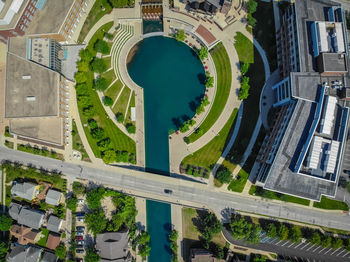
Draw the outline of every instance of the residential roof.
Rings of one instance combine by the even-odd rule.
[[[12,219],[17,220],[18,220],[18,218],[20,211],[22,207],[22,205],[12,202],[11,201],[9,208],[9,215],[10,215]]]
[[[96,240],[96,250],[97,248],[99,254],[102,259],[114,260],[126,257],[128,252],[128,233],[126,232],[112,232],[110,233],[106,233],[97,235]]]
[[[39,229],[42,226],[44,218],[44,212],[37,210],[31,209],[28,207],[22,207],[19,214],[17,222],[18,222],[18,224],[24,225],[35,229]]]
[[[37,236],[39,232],[40,231],[35,231],[28,227],[26,227],[22,225],[12,225],[10,231],[11,234],[18,239],[18,243],[21,244],[25,245],[29,243],[34,243],[35,239]]]
[[[43,254],[41,262],[56,262],[58,259],[58,257],[54,254],[50,252],[46,251]]]
[[[43,34],[58,33],[65,20],[74,1],[75,0],[59,0],[61,1],[53,0],[47,0],[46,3],[42,9],[37,11],[34,17],[26,31],[27,36],[28,35]]]
[[[39,261],[42,250],[41,248],[33,246],[28,246],[16,245],[12,247],[11,251],[7,256],[7,258],[6,258],[8,262],[37,262]]]
[[[7,59],[6,84],[5,99],[5,117],[8,118],[33,117],[41,117],[58,116],[58,94],[59,74],[42,66],[12,54],[8,52]]]
[[[50,232],[51,231],[58,233],[60,231],[61,223],[62,225],[62,220],[57,217],[53,215],[50,215],[50,216],[47,222],[47,228]]]
[[[46,247],[53,250],[57,248],[56,247],[60,244],[60,239],[61,241],[60,235],[52,233],[49,233],[46,245]]]
[[[31,183],[26,182],[22,183],[17,183],[11,187],[11,194],[31,201],[35,196],[36,186],[38,185]]]
[[[60,199],[62,195],[62,193],[56,190],[50,189],[49,189],[46,195],[46,197],[45,202],[51,205],[55,205],[55,206],[59,204]]]

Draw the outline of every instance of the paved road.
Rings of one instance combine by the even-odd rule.
[[[342,262],[349,261],[350,253],[342,247],[338,249],[326,248],[320,246],[314,245],[308,242],[302,243],[294,243],[290,241],[285,241],[277,239],[269,239],[263,235],[261,243],[257,244],[249,244],[245,242],[240,240],[234,239],[229,231],[224,227],[223,232],[225,237],[231,244],[236,245],[244,246],[257,249],[275,253],[282,255],[286,257],[296,258],[301,257],[305,260],[310,261],[335,262]]]
[[[117,167],[94,168],[91,164],[87,163],[84,166],[43,157],[9,149],[4,147],[0,147],[0,160],[8,160],[20,162],[27,165],[31,164],[39,168],[41,167],[48,170],[56,170],[61,172],[66,175],[71,179],[78,178],[89,180],[106,185],[115,186],[134,194],[140,196],[162,200],[172,203],[192,203],[196,206],[200,205],[211,208],[217,212],[222,212],[224,218],[225,211],[233,209],[287,219],[334,228],[346,230],[350,230],[350,216],[339,212],[327,212],[320,210],[284,203],[279,203],[247,197],[236,194],[225,193],[211,190],[204,184],[169,177],[161,176],[145,172]],[[173,190],[172,195],[168,195],[163,192],[165,188]]]

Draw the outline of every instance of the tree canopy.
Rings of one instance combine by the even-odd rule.
[[[13,221],[11,217],[10,217],[6,214],[1,214],[0,217],[0,231],[9,231],[12,225]]]
[[[90,64],[90,67],[93,72],[100,73],[100,74],[106,71],[107,69],[107,67],[103,59],[97,58],[95,57]]]
[[[200,50],[199,48],[198,55],[201,60],[203,60],[208,57],[208,48],[206,46],[202,46]]]
[[[186,36],[184,30],[180,29],[180,31],[179,29],[175,35],[175,39],[178,41],[182,41],[181,42],[185,40],[186,38]]]
[[[224,167],[225,168],[223,168],[216,173],[215,177],[219,182],[223,184],[226,183],[226,184],[231,182],[231,181],[233,177],[231,171]]]
[[[103,54],[108,54],[110,52],[110,48],[107,42],[102,39],[98,39],[95,43],[94,46],[94,50]]]
[[[103,102],[105,106],[112,106],[113,104],[113,99],[112,98],[108,96],[104,96],[103,98]]]
[[[79,182],[75,181],[74,183],[73,181],[72,189],[74,194],[78,196],[80,195],[84,195],[85,194],[85,190],[86,190],[85,186]]]
[[[103,210],[101,209],[97,209],[90,212],[85,215],[85,222],[87,226],[88,230],[90,230],[92,231],[94,235],[98,234],[102,232],[106,229],[107,225],[107,221],[108,222]]]
[[[101,207],[101,200],[102,200],[104,196],[105,190],[103,187],[98,187],[100,188],[93,189],[88,192],[86,198],[87,203],[89,208],[92,209],[97,209]]]
[[[96,262],[100,261],[101,257],[98,254],[94,249],[89,248],[86,250],[86,254],[84,260],[84,261],[89,262]]]
[[[65,245],[61,243],[61,244],[58,245],[55,250],[55,253],[58,258],[63,259],[66,257],[66,249]]]
[[[101,91],[103,91],[107,89],[108,85],[108,83],[106,79],[102,77],[98,77],[94,82],[94,86],[93,86],[96,90]]]

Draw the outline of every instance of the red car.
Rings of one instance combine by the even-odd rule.
[[[83,236],[76,236],[75,239],[76,241],[80,241],[83,240]]]

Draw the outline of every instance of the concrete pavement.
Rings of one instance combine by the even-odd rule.
[[[141,171],[118,167],[104,166],[97,169],[92,163],[82,163],[79,165],[43,157],[9,149],[2,146],[0,148],[0,160],[7,160],[16,161],[28,165],[33,165],[39,168],[41,167],[48,170],[55,170],[64,174],[71,179],[82,179],[94,181],[96,183],[113,187],[126,193],[138,196],[180,205],[209,208],[213,210],[221,217],[230,210],[242,211],[274,217],[298,221],[305,223],[350,231],[350,216],[340,211],[332,211],[313,208],[281,202],[277,203],[272,201],[247,196],[243,196],[239,194],[229,193],[208,189],[207,185],[190,181],[158,175]],[[164,189],[169,189],[174,192],[170,195],[164,193]]]

